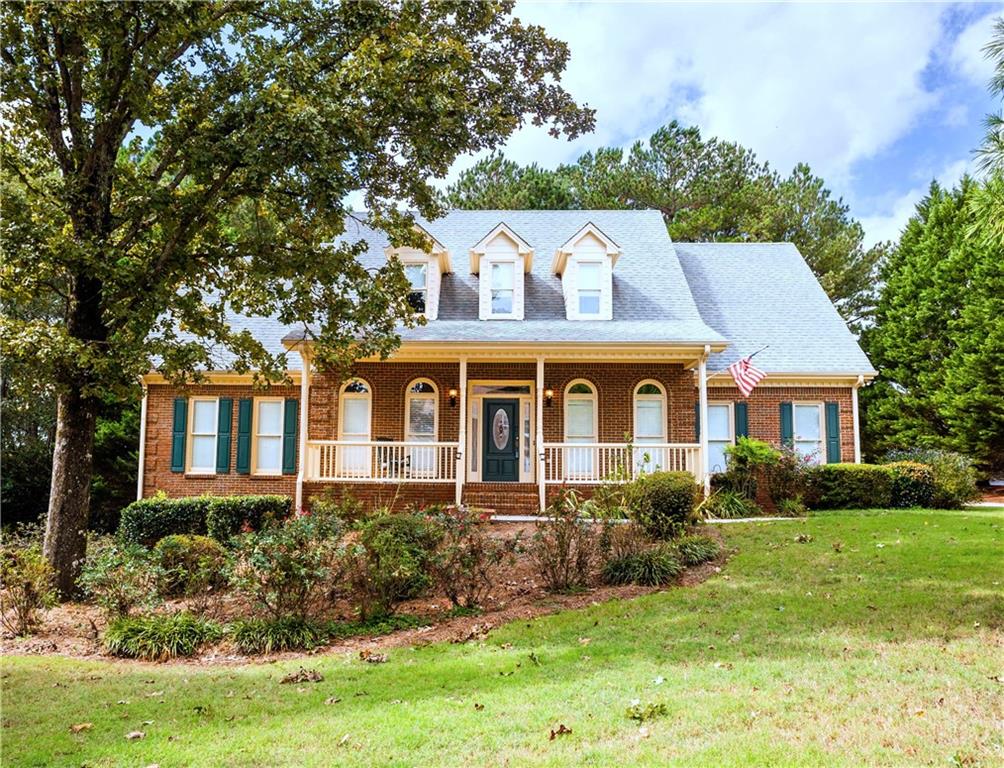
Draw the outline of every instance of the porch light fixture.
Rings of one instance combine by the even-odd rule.
[[[451,388],[448,392],[450,403],[450,407],[456,407],[457,403],[458,392],[456,388]]]
[[[554,395],[554,390],[550,388],[547,388],[544,393],[546,404],[549,408],[552,404]]]

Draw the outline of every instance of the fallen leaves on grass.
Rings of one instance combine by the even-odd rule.
[[[475,711],[483,711],[485,707],[484,704],[479,703],[475,702],[474,707]]]
[[[388,662],[388,658],[387,654],[374,652],[367,650],[362,650],[359,654],[360,659],[368,663],[377,664]]]
[[[91,730],[93,728],[93,724],[89,722],[85,722],[71,725],[69,729],[71,733],[75,734]]]
[[[328,705],[332,705],[340,702],[341,698],[336,696],[332,696],[325,699],[324,704]]]
[[[128,740],[139,740],[145,738],[145,732],[139,731],[131,731],[124,736]]]
[[[668,712],[666,704],[662,702],[650,702],[643,705],[640,700],[634,699],[626,710],[626,716],[630,719],[642,723],[655,718],[665,716]]]
[[[280,680],[280,684],[286,684],[312,682],[321,682],[324,678],[320,673],[313,669],[309,670],[301,666],[297,672],[288,674]]]
[[[568,728],[563,724],[559,724],[558,729],[551,729],[549,739],[551,741],[555,740],[559,736],[569,735],[572,733],[572,729]]]

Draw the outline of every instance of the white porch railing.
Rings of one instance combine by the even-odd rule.
[[[392,482],[397,481],[436,482],[455,482],[456,476],[458,443],[454,442],[320,441],[307,441],[306,481]]]
[[[544,474],[545,484],[592,484],[604,482],[626,482],[645,472],[663,471],[685,471],[693,474],[697,482],[701,482],[702,476],[699,444],[677,444],[571,443],[544,443]]]

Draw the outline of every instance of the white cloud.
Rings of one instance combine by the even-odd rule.
[[[885,149],[911,129],[918,117],[936,105],[941,95],[925,87],[921,76],[941,38],[943,5],[787,5],[545,4],[521,3],[515,13],[525,21],[542,24],[553,35],[569,43],[572,55],[563,83],[577,99],[597,109],[597,131],[572,143],[550,140],[543,131],[525,129],[510,140],[506,154],[515,160],[552,166],[598,146],[629,144],[633,138],[643,137],[674,116],[700,126],[705,134],[740,141],[783,172],[803,160],[832,184],[849,179],[852,165]]]
[[[950,60],[959,73],[981,87],[985,88],[993,73],[993,64],[982,49],[991,39],[995,20],[1004,10],[1004,6],[999,6],[997,10],[989,13],[971,24],[958,35],[952,48]]]
[[[931,174],[907,192],[895,196],[874,206],[879,213],[859,219],[865,232],[865,245],[869,246],[880,241],[897,240],[906,224],[915,211],[916,204],[926,196],[932,179],[936,179],[942,187],[950,188],[959,182],[964,174],[974,172],[972,161],[968,159],[962,159],[951,163]]]

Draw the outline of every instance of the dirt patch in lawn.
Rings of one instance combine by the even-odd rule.
[[[473,615],[452,616],[450,601],[443,595],[431,594],[400,604],[396,613],[420,617],[426,624],[376,636],[357,636],[305,651],[253,656],[239,654],[227,641],[208,648],[201,655],[162,662],[169,664],[229,665],[286,660],[321,654],[368,651],[441,642],[463,643],[482,639],[493,629],[504,624],[609,601],[632,598],[663,590],[697,585],[721,570],[731,553],[724,545],[721,532],[711,525],[700,532],[722,543],[722,551],[716,560],[685,570],[673,585],[659,587],[594,585],[583,591],[570,594],[549,593],[539,580],[532,564],[525,555],[520,556],[488,594],[481,612]],[[106,624],[101,611],[94,605],[83,603],[66,603],[45,612],[41,629],[31,637],[19,638],[4,636],[0,642],[0,651],[4,654],[64,656],[85,659],[112,659],[126,663],[143,663],[110,656],[104,652],[100,640]],[[214,620],[223,622],[247,614],[246,606],[227,596],[222,596],[209,614]],[[511,536],[520,531],[525,538],[533,534],[534,525],[529,523],[495,523],[491,532],[500,536]],[[351,606],[346,602],[333,605],[325,618],[352,620]],[[173,601],[165,607],[171,611],[185,608],[184,601]]]

